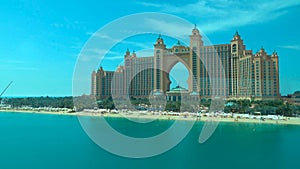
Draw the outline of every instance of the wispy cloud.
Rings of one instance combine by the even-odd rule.
[[[66,29],[81,30],[85,30],[86,28],[86,23],[81,21],[68,19],[69,18],[64,17],[62,21],[60,22],[55,22],[50,24],[51,27],[58,29]]]
[[[117,39],[110,36],[106,34],[95,32],[96,33],[87,32],[87,35],[91,35],[92,36],[100,42],[93,46],[95,47],[83,50],[81,54],[80,60],[85,61],[89,61],[93,59],[98,59],[98,60],[102,59],[109,60],[118,60],[123,59],[125,52],[127,48],[132,52],[134,49],[137,53],[141,53],[136,51],[151,49],[152,51],[152,56],[153,54],[153,42],[145,41],[141,40],[123,39]],[[111,48],[113,49],[108,50],[103,48],[101,44],[102,43],[107,43],[108,41],[116,46],[117,46],[116,49]],[[143,57],[144,55],[146,53],[143,53]]]
[[[92,54],[99,55],[105,55],[109,54],[114,55],[120,55],[120,53],[115,51],[109,51],[99,48],[101,49],[96,48],[90,49],[89,49],[86,51]]]
[[[143,50],[135,51],[138,58],[139,57],[144,57],[153,56],[153,49],[145,49]],[[102,59],[105,60],[111,60],[109,61],[116,60],[120,60],[118,61],[122,60],[123,62],[124,56],[125,55],[115,55],[113,56],[107,56]]]
[[[149,7],[161,7],[161,4],[157,4],[148,2],[137,2],[137,4],[138,4]]]
[[[29,64],[25,61],[16,59],[0,59],[1,67],[0,65],[0,70],[3,71],[34,71],[39,69],[33,66],[27,65]]]
[[[122,39],[116,39],[108,35],[101,32],[93,32],[95,33],[90,32],[86,32],[87,35],[92,36],[92,37],[98,39],[96,38],[103,40],[107,40],[112,42],[115,43],[122,41]]]
[[[156,26],[152,29],[154,29],[157,31],[162,33],[163,34],[167,34],[176,35],[181,38],[185,38],[191,30],[191,26],[193,25],[188,25],[188,26],[184,24],[163,20],[156,19],[150,18],[146,18],[144,22],[149,24],[149,26],[154,25]]]
[[[12,66],[2,66],[1,65],[0,70],[5,71],[35,71],[40,70],[38,68],[34,67],[26,67],[22,66],[24,67]]]
[[[141,50],[136,52],[137,56],[140,57],[144,57],[153,56],[154,54],[153,49],[144,49],[146,50]]]
[[[0,63],[5,64],[21,64],[26,63],[24,61],[20,60],[9,60],[5,59],[7,60],[1,59],[0,58]]]
[[[121,42],[120,43],[125,45],[131,48],[135,48],[135,47],[144,49],[148,49],[148,48],[152,47],[152,44],[145,42],[141,42],[133,41],[125,40]]]
[[[175,5],[160,3],[161,4],[143,3],[137,3],[142,5],[155,7],[162,12],[166,12],[176,14],[182,14],[186,15],[191,16],[197,20],[200,29],[206,33],[227,29],[234,27],[241,26],[263,22],[269,21],[277,18],[287,13],[287,8],[294,6],[300,5],[300,0],[277,0],[271,1],[267,0],[259,1],[248,1],[244,0],[240,1],[234,0],[199,0],[196,2],[187,4],[178,6],[179,5]],[[178,29],[181,27],[172,27]]]
[[[104,60],[112,60],[110,61],[115,60],[123,60],[124,56],[107,56],[109,57],[105,57]]]
[[[300,45],[281,45],[277,47],[281,48],[290,49],[296,50],[300,50]]]
[[[122,39],[117,39],[110,36],[106,34],[96,32],[94,33],[88,32],[85,34],[93,36],[96,38],[101,38],[101,39],[109,41],[113,43],[123,44],[134,47],[147,48],[149,48],[149,44],[144,42],[141,42],[133,41],[125,39],[126,40]]]
[[[96,59],[100,61],[100,60],[104,58],[106,59],[110,57],[105,57],[103,56],[112,55],[122,55],[122,53],[114,51],[111,51],[99,48],[90,48],[85,50],[80,54],[80,58],[78,58],[82,61],[88,61]]]

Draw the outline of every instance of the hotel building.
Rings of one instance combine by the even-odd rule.
[[[137,57],[135,52],[131,53],[127,48],[124,58],[125,62],[123,66],[119,66],[116,71],[106,71],[101,67],[96,71],[92,72],[91,94],[99,98],[105,98],[109,97],[118,98],[130,97],[141,98],[147,98],[151,95],[156,94],[167,94],[170,90],[170,82],[169,74],[174,65],[180,62],[187,68],[189,73],[188,82],[188,93],[199,96],[203,98],[219,97],[237,99],[275,99],[280,97],[279,88],[279,78],[278,55],[275,51],[269,56],[262,47],[257,53],[253,54],[252,50],[247,50],[240,35],[236,32],[229,44],[214,45],[208,46],[204,45],[200,31],[195,27],[190,36],[190,46],[184,46],[179,42],[170,48],[167,48],[162,37],[159,35],[154,46],[154,52],[153,56],[147,57]]]

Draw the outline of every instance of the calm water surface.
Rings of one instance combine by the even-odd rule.
[[[163,154],[154,157],[142,159],[132,159],[120,157],[107,152],[92,142],[83,131],[76,116],[43,115],[35,114],[7,113],[0,113],[0,169],[48,169],[53,168],[72,169],[129,168],[159,169],[174,168],[187,168],[232,169],[236,168],[241,169],[268,169],[287,168],[285,169],[300,168],[300,126],[286,125],[257,124],[239,123],[220,123],[215,133],[208,141],[203,144],[198,144],[198,138],[203,125],[201,122],[195,124],[189,134],[182,142],[172,149]],[[130,136],[141,137],[148,137],[160,133],[169,127],[174,122],[165,120],[155,121],[145,125],[137,125],[125,119],[113,118],[108,118],[109,123],[117,130]]]

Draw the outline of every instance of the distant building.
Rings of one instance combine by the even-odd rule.
[[[105,71],[101,66],[97,71],[93,71],[92,75],[91,94],[100,98],[106,98],[111,96],[115,98],[133,97],[138,98],[148,98],[150,94],[159,92],[165,94],[170,93],[170,83],[169,74],[174,65],[180,62],[189,70],[188,87],[187,92],[194,95],[196,94],[203,98],[217,97],[232,98],[238,99],[243,98],[248,99],[252,98],[257,99],[274,99],[280,97],[279,88],[279,64],[278,56],[276,52],[269,56],[262,47],[255,55],[251,50],[247,50],[240,35],[236,32],[229,44],[224,44],[209,46],[204,46],[199,30],[195,26],[190,37],[190,46],[184,46],[179,42],[171,48],[167,48],[161,35],[157,39],[154,45],[154,56],[144,57],[137,57],[135,52],[131,53],[128,48],[124,56],[125,64],[118,67],[116,71]]]
[[[98,72],[93,71],[92,76],[92,95],[102,96],[100,97],[102,98],[106,98],[111,96],[111,82],[113,77],[115,73],[116,72],[110,71],[104,71],[102,66],[96,71]]]
[[[300,91],[297,91],[292,94],[288,94],[287,96],[283,97],[284,100],[292,104],[296,104],[300,105]]]
[[[263,48],[261,48],[253,57],[252,68],[250,72],[252,72],[252,94],[254,97],[261,98],[269,98],[280,97],[279,88],[279,77],[278,56],[277,52],[273,52],[272,56],[267,54]]]
[[[189,95],[189,91],[186,89],[178,85],[179,86],[175,86],[177,87],[171,89],[170,91],[166,92],[166,96],[168,101],[181,101],[183,99],[189,99],[187,98],[191,95]]]

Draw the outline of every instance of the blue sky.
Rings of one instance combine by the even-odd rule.
[[[92,1],[88,0],[74,3],[74,1],[49,1],[25,0],[19,1],[14,0],[1,2],[0,9],[1,13],[0,18],[0,87],[1,91],[11,80],[15,81],[3,96],[59,96],[72,95],[72,84],[73,74],[78,55],[86,42],[97,30],[114,20],[131,14],[143,12],[161,12],[178,16],[196,24],[203,31],[213,44],[229,43],[236,30],[240,33],[248,49],[258,50],[262,45],[270,54],[275,48],[280,57],[280,79],[281,93],[284,95],[300,89],[300,72],[299,68],[300,56],[300,0],[292,0],[257,1],[207,0],[203,1],[193,0],[182,1],[176,0],[157,1],[159,0],[143,1],[134,0],[128,1]],[[134,38],[128,39],[122,44],[115,46],[109,54],[110,64],[103,65],[104,68],[113,70],[115,66],[122,62],[122,56],[127,47],[138,51],[145,48],[151,49],[156,38],[150,34],[145,43],[140,43],[147,38]],[[170,31],[187,29],[179,26],[173,27],[166,23],[161,26],[170,27]],[[94,51],[93,55],[105,55],[104,51],[99,48]],[[90,89],[88,84],[81,92],[88,94]],[[169,39],[167,46],[172,46],[176,40]],[[149,55],[149,51],[138,53],[142,55]]]

